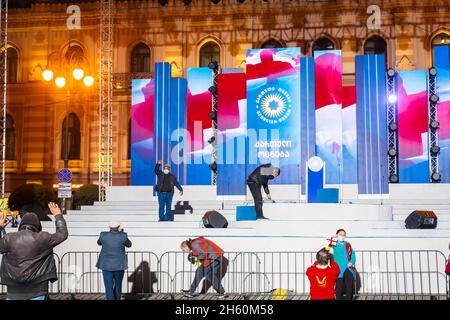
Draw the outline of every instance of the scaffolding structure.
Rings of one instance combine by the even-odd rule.
[[[112,120],[112,75],[113,53],[113,22],[114,0],[99,0],[100,10],[100,27],[99,70],[99,159],[99,201],[106,201],[106,187],[111,186],[112,182],[113,143]]]
[[[4,214],[5,210],[5,182],[6,160],[6,123],[7,105],[6,101],[7,97],[7,49],[8,39],[7,35],[8,23],[8,0],[0,0],[0,49],[1,53],[0,60],[0,106],[1,110],[0,119],[0,135],[1,171],[0,179],[1,195],[1,213]]]

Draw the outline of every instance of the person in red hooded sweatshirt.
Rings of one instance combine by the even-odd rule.
[[[311,300],[335,300],[335,283],[340,273],[340,269],[338,265],[331,259],[331,255],[326,248],[323,248],[317,252],[316,257],[316,262],[312,266],[307,269],[306,274],[309,279],[310,283],[310,296]]]

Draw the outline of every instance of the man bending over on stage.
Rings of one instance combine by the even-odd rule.
[[[224,251],[215,243],[203,237],[192,239],[190,239],[181,243],[181,250],[186,253],[190,253],[189,258],[193,257],[191,262],[195,263],[200,262],[200,264],[196,270],[194,279],[189,290],[182,290],[182,291],[186,297],[193,297],[197,296],[196,289],[203,278],[209,281],[218,294],[218,298],[226,298],[225,291],[218,276],[223,273],[223,262],[225,261],[225,257],[223,257]]]
[[[157,176],[157,183],[154,190],[158,192],[159,212],[159,221],[171,221],[172,219],[171,210],[172,200],[174,192],[174,186],[180,191],[180,196],[184,195],[183,194],[183,190],[176,177],[176,176],[170,173],[170,167],[168,164],[164,165],[163,172],[160,168],[162,162],[160,159],[155,166],[155,173]]]
[[[256,213],[256,219],[267,219],[263,214],[262,208],[263,202],[261,191],[261,187],[263,187],[268,199],[272,200],[268,186],[268,181],[277,177],[280,175],[280,169],[276,167],[273,167],[271,163],[267,163],[262,165],[258,167],[248,176],[247,180],[247,184],[251,192],[254,201]]]

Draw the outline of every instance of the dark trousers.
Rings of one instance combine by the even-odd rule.
[[[124,275],[124,271],[103,271],[103,276],[107,300],[120,300],[122,292],[122,282]]]
[[[216,269],[216,276],[222,284],[222,281],[227,271],[228,265],[229,265],[229,261],[226,257],[221,257],[219,260],[219,268]],[[202,285],[202,289],[201,289],[200,293],[205,293],[211,288],[212,284],[208,279],[205,279]]]
[[[355,281],[352,273],[347,268],[344,273],[342,278],[338,278],[336,281],[336,300],[352,300],[354,292],[354,287]]]
[[[160,192],[158,193],[159,211],[159,220],[163,221],[167,221],[171,220],[171,206],[172,202],[173,194],[172,192]]]
[[[263,200],[261,190],[262,186],[260,184],[256,183],[250,183],[252,182],[248,183],[247,184],[251,192],[254,201],[256,213],[256,218],[260,218],[263,217],[263,209],[262,211]]]
[[[191,285],[190,289],[190,293],[195,293],[196,290],[202,279],[205,278],[211,283],[216,292],[223,294],[225,291],[223,287],[220,282],[219,278],[217,276],[218,271],[220,267],[220,261],[217,259],[210,264],[206,267],[202,266],[198,267],[196,271],[194,280]]]

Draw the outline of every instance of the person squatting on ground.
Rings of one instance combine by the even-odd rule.
[[[55,218],[56,232],[52,234],[42,231],[42,227],[38,217],[35,213],[29,212],[23,216],[17,232],[8,233],[0,239],[0,251],[3,255],[0,270],[1,285],[7,285],[7,300],[45,300],[48,298],[49,282],[54,283],[57,279],[57,271],[52,249],[67,239],[68,233],[66,222],[58,205],[52,202],[47,205]],[[3,230],[6,225],[5,216],[0,217],[0,229]]]
[[[102,270],[107,300],[120,300],[122,293],[122,283],[124,275],[124,270],[128,269],[128,262],[125,247],[130,248],[132,244],[127,235],[120,226],[120,222],[111,222],[109,227],[111,231],[107,232],[101,232],[100,236],[97,242],[102,247],[97,264],[97,268]]]
[[[323,248],[317,252],[316,257],[316,262],[311,266],[307,269],[306,274],[309,280],[310,284],[310,296],[311,300],[335,300],[335,283],[340,273],[340,269],[336,262],[331,259],[331,255],[326,248]]]
[[[262,205],[263,207],[263,198],[261,193],[261,189],[263,187],[268,199],[272,200],[268,186],[268,181],[274,179],[280,175],[280,169],[276,167],[273,167],[271,163],[267,163],[260,166],[255,169],[247,178],[247,184],[251,192],[254,201],[256,213],[256,219],[267,219],[263,214]]]
[[[180,191],[180,196],[184,195],[183,194],[183,190],[177,179],[177,177],[170,172],[170,167],[168,164],[164,165],[163,172],[160,168],[163,161],[158,160],[154,170],[157,177],[157,183],[154,190],[158,192],[159,214],[159,221],[171,221],[172,219],[171,210],[172,200],[174,192],[174,186]]]
[[[337,240],[336,244],[332,246],[332,258],[338,265],[340,269],[340,273],[336,282],[336,300],[352,300],[355,289],[355,275],[356,277],[355,264],[356,260],[355,253],[350,243],[345,240],[346,235],[346,231],[343,229],[339,229],[336,233]]]
[[[186,297],[193,297],[197,296],[196,290],[202,279],[206,278],[205,280],[209,281],[218,294],[218,298],[226,298],[225,291],[221,283],[220,276],[222,274],[223,266],[225,261],[223,256],[224,252],[217,244],[203,237],[198,237],[200,238],[191,239],[182,242],[180,247],[183,252],[188,253],[193,257],[193,262],[199,262],[201,263],[196,270],[194,279],[189,290],[182,290],[182,291]]]

